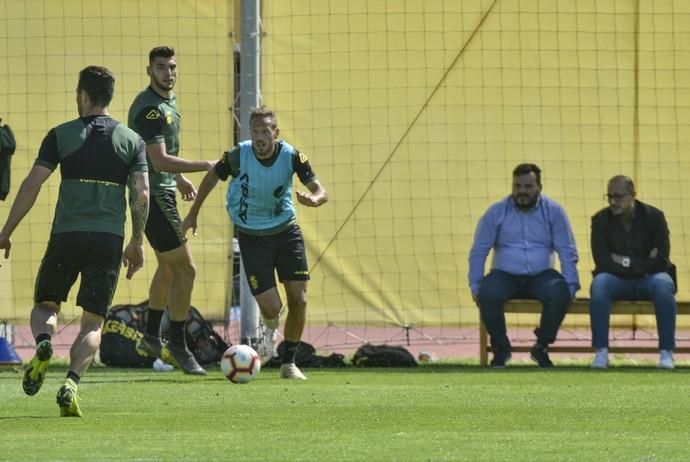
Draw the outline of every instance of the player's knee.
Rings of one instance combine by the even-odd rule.
[[[39,302],[34,303],[34,309],[43,310],[43,311],[52,312],[56,314],[60,312],[60,305],[54,302],[50,301],[43,301]]]
[[[288,308],[291,310],[302,311],[306,311],[307,302],[306,291],[298,294],[293,294],[288,297]]]
[[[190,263],[180,265],[176,266],[173,271],[173,284],[177,283],[187,285],[192,285],[195,279],[196,275],[196,266]]]

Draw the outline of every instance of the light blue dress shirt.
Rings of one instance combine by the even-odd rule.
[[[474,241],[469,256],[469,283],[472,293],[476,295],[484,275],[485,262],[489,252],[493,249],[492,269],[497,269],[516,275],[535,275],[555,266],[554,253],[558,254],[562,273],[570,289],[571,297],[580,287],[577,269],[578,254],[572,229],[564,209],[556,202],[541,194],[535,206],[526,211],[520,210],[515,204],[511,195],[490,206],[480,219],[475,232]]]

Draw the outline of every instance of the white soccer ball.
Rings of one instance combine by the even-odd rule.
[[[247,345],[233,345],[226,350],[221,359],[220,363],[221,371],[227,379],[234,383],[247,383],[253,379],[259,374],[261,365],[261,360],[258,354],[254,349]]]

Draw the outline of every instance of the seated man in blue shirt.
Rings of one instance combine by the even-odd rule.
[[[597,350],[591,367],[601,369],[608,368],[608,345],[609,321],[612,302],[616,300],[650,300],[654,303],[659,341],[660,359],[657,367],[664,369],[674,369],[673,354],[675,342],[676,302],[674,295],[676,288],[674,279],[675,269],[669,258],[670,250],[669,229],[662,210],[637,200],[633,181],[629,176],[617,175],[610,179],[605,197],[610,205],[594,215],[591,222],[591,247],[595,265],[594,276],[591,287],[590,315],[592,332],[592,346]]]
[[[539,300],[543,305],[540,323],[534,332],[537,339],[531,351],[531,359],[543,368],[553,367],[547,351],[547,346],[555,341],[558,329],[576,292],[580,287],[577,269],[578,255],[572,229],[564,209],[558,204],[541,193],[541,171],[536,164],[520,164],[513,171],[512,195],[490,206],[478,223],[469,257],[469,282],[473,299],[479,307],[481,318],[489,334],[493,353],[491,367],[504,367],[511,358],[511,345],[507,335],[503,304],[514,297]],[[484,276],[485,263],[488,253],[493,249],[493,258],[490,272]],[[554,270],[554,252],[558,254],[562,273]]]

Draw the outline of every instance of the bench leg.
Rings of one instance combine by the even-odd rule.
[[[487,332],[484,325],[480,319],[479,330],[480,354],[480,366],[488,366],[488,337]]]

